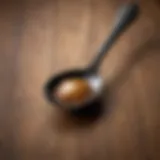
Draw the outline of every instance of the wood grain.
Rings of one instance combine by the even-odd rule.
[[[109,33],[116,11],[122,2],[117,0],[45,0],[33,0],[15,1],[9,0],[1,3],[0,10],[0,79],[1,83],[0,88],[0,159],[5,160],[104,160],[160,160],[160,95],[160,47],[159,49],[160,35],[159,31],[160,25],[160,15],[159,2],[151,0],[142,0],[138,2],[141,8],[141,12],[140,16],[133,26],[125,33],[120,38],[111,50],[102,65],[100,73],[105,80],[108,89],[107,98],[103,115],[94,121],[80,123],[56,107],[51,107],[44,97],[43,92],[43,86],[50,76],[64,70],[73,68],[85,67],[95,55],[98,48]]]

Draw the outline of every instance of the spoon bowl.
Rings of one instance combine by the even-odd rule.
[[[46,97],[51,103],[55,103],[57,105],[62,107],[66,109],[77,108],[83,108],[83,106],[85,106],[89,103],[91,103],[94,99],[99,97],[102,92],[102,80],[100,76],[99,75],[86,70],[87,69],[74,69],[76,70],[66,71],[60,74],[58,74],[51,78],[50,79],[45,87],[45,93]],[[92,90],[93,92],[92,97],[83,103],[79,105],[72,105],[68,106],[67,104],[60,103],[62,102],[58,100],[58,98],[52,93],[55,93],[57,88],[61,83],[66,81],[67,80],[74,79],[78,79],[85,80],[88,84],[88,85]]]

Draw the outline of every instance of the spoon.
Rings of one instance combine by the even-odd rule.
[[[104,57],[115,42],[128,26],[132,24],[137,17],[139,12],[139,8],[137,4],[129,3],[127,3],[122,6],[119,11],[116,18],[112,31],[110,35],[99,50],[97,55],[94,60],[89,66],[84,69],[77,69],[69,71],[64,72],[53,77],[49,80],[45,86],[45,94],[47,98],[51,103],[56,104],[56,105],[68,110],[77,109],[81,109],[92,103],[96,100],[102,95],[103,91],[103,84],[104,84],[101,77],[98,73],[99,68]]]

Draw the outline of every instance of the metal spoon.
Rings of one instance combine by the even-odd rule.
[[[101,95],[103,91],[102,88],[103,88],[103,84],[102,79],[100,75],[98,75],[98,70],[104,57],[117,39],[125,30],[128,26],[132,24],[137,17],[139,12],[139,8],[137,4],[129,3],[123,5],[120,9],[116,18],[115,23],[113,26],[113,29],[110,35],[99,50],[97,55],[93,62],[85,69],[77,69],[65,72],[57,75],[53,77],[49,80],[45,86],[45,94],[47,98],[50,102],[55,104],[65,109],[72,109],[79,108],[77,109],[83,108],[91,103]],[[70,80],[68,79],[80,79],[85,81],[88,85],[92,91],[92,94],[80,103],[75,104],[65,103],[60,99],[56,96],[56,91],[60,84],[66,80]]]

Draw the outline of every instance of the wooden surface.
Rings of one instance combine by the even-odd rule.
[[[160,50],[159,46],[160,40],[160,10],[158,1],[150,0],[143,0],[139,1],[141,8],[141,15],[134,25],[122,36],[110,52],[106,58],[101,69],[101,74],[105,80],[108,86],[108,100],[105,104],[106,109],[103,114],[94,121],[90,122],[83,120],[83,124],[78,122],[68,115],[55,107],[51,107],[45,99],[43,93],[43,85],[51,75],[61,71],[75,67],[85,67],[95,55],[96,50],[104,40],[109,33],[117,9],[120,5],[122,1],[116,0],[41,0],[11,1],[1,2],[0,7],[0,114],[0,160],[160,160],[160,64]]]

